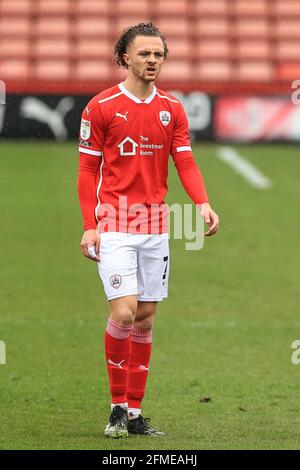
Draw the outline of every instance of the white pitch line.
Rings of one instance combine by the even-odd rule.
[[[235,149],[228,147],[223,147],[223,146],[218,149],[217,154],[219,158],[226,163],[232,168],[254,187],[261,189],[269,189],[272,185],[271,180],[262,173],[251,163],[244,157],[238,153]]]

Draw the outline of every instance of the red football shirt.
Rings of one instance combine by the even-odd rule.
[[[167,191],[168,161],[170,153],[178,169],[195,168],[189,136],[188,122],[182,104],[174,97],[154,87],[152,94],[142,101],[132,94],[121,83],[93,97],[82,113],[79,150],[83,159],[84,155],[99,158],[99,171],[96,177],[96,186],[97,204],[95,210],[95,224],[100,221],[100,231],[136,231],[153,233],[166,231],[166,224],[163,223],[168,213],[163,210],[158,216],[160,221],[154,220],[159,212],[153,210],[153,205],[163,207],[164,201]],[[203,181],[201,187],[197,186],[196,192],[188,193],[196,203],[208,202]],[[116,214],[116,225],[111,221]]]

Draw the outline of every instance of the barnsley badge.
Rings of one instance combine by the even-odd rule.
[[[166,111],[160,111],[159,115],[160,119],[160,120],[164,126],[166,126],[170,123],[171,119],[171,115],[170,112]]]

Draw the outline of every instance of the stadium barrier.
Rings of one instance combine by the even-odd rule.
[[[184,92],[174,89],[169,91],[182,101],[188,116],[192,141],[209,140],[239,142],[262,142],[267,141],[300,142],[300,105],[289,96],[213,95],[209,95],[201,91]],[[0,136],[7,138],[47,138],[62,141],[77,138],[79,129],[82,110],[90,99],[92,95],[63,95],[59,94],[31,95],[7,94],[5,103],[0,104]]]

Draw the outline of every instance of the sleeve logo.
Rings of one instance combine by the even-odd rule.
[[[171,115],[170,112],[166,111],[160,111],[159,115],[160,119],[160,120],[164,126],[166,126],[170,123],[171,119]]]
[[[83,119],[81,120],[80,135],[80,136],[82,140],[87,140],[90,138],[91,134],[91,121],[90,121]]]

